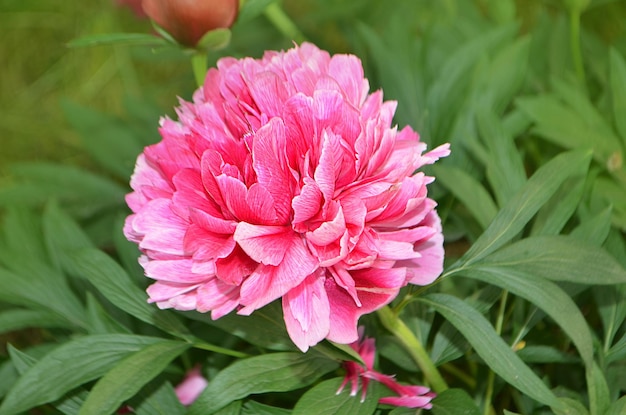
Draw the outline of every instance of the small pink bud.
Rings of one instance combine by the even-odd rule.
[[[200,39],[209,31],[221,28],[229,28],[234,22],[238,14],[239,0],[143,0],[143,9],[150,18],[169,33],[180,43],[189,46],[195,46]]]

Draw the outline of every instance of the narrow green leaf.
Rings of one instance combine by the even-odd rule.
[[[187,411],[177,398],[175,391],[171,384],[168,382],[164,382],[163,384],[151,393],[137,405],[131,405],[135,410],[135,415],[185,415]]]
[[[617,131],[621,137],[623,145],[626,149],[626,120],[624,116],[626,113],[626,63],[620,53],[612,47],[609,53],[609,64],[610,86],[609,90],[612,97],[612,101],[613,117]]]
[[[586,170],[589,160],[589,151],[574,151],[560,154],[541,167],[502,209],[488,228],[466,253],[461,259],[461,263],[470,264],[490,254],[508,242],[521,231],[539,209],[556,191],[567,178]]]
[[[231,37],[231,31],[226,28],[219,28],[210,31],[205,34],[198,42],[196,46],[198,49],[205,50],[210,52],[219,50],[225,47],[230,43]]]
[[[154,325],[171,334],[182,336],[188,334],[188,330],[175,315],[166,310],[159,310],[154,306],[148,305],[146,293],[136,286],[122,268],[112,259],[103,252],[96,249],[84,249],[71,255],[73,262],[72,266],[75,271],[90,281],[112,304],[146,323]]]
[[[90,47],[104,45],[125,45],[160,46],[169,44],[163,39],[150,34],[136,33],[109,33],[105,34],[97,34],[81,37],[73,40],[67,43],[67,47],[73,48],[84,47]]]
[[[215,415],[240,415],[242,406],[242,402],[243,401],[239,400],[230,403],[215,413]]]
[[[378,401],[382,393],[381,388],[376,384],[370,384],[364,401],[361,401],[361,393],[351,397],[349,390],[343,390],[342,393],[337,393],[342,382],[342,378],[333,378],[320,383],[306,392],[299,400],[296,404],[293,410],[293,415],[368,415],[373,414],[377,407]]]
[[[433,415],[480,415],[481,413],[473,399],[462,389],[448,389],[438,395],[432,402],[433,406],[432,411]]]
[[[313,383],[321,376],[337,368],[337,362],[330,360],[315,353],[284,353],[267,354],[237,361],[217,374],[211,381],[208,386],[196,401],[190,408],[189,415],[209,415],[214,413],[231,402],[245,397],[251,394],[271,392],[284,392],[301,388]]]
[[[12,387],[17,380],[18,376],[18,372],[13,364],[10,360],[5,360],[0,366],[0,399],[4,398],[6,394]],[[7,348],[8,350],[11,344],[7,344]]]
[[[249,400],[243,406],[241,411],[241,415],[288,415],[293,414],[291,410],[271,406],[262,404],[258,402]]]
[[[626,413],[626,396],[623,396],[618,400],[611,405],[605,414],[606,415],[621,415],[625,413]]]
[[[277,0],[246,0],[240,10],[237,19],[236,24],[241,24],[246,22],[262,14],[269,4],[270,4]]]
[[[605,359],[607,363],[618,361],[626,358],[626,334],[624,334],[611,348],[606,355]]]
[[[142,147],[132,130],[123,124],[119,120],[107,115],[64,99],[61,104],[64,113],[70,124],[81,136],[86,150],[100,165],[123,180],[127,181],[133,170],[137,156],[141,152]],[[156,38],[163,42],[163,39]]]
[[[570,398],[564,397],[560,397],[559,400],[564,406],[562,410],[555,410],[555,415],[589,415],[589,412],[585,406],[580,402],[576,400]]]
[[[495,285],[511,292],[525,299],[540,308],[554,320],[573,341],[587,367],[593,365],[593,348],[592,335],[582,314],[572,299],[559,287],[555,284],[530,272],[524,272],[523,267],[514,267],[508,268],[483,266],[475,264],[480,270],[468,270],[462,274],[468,277],[477,279]]]
[[[132,354],[121,360],[94,385],[80,411],[79,415],[103,415],[113,413],[121,406],[123,402],[133,396],[147,383],[163,371],[171,361],[177,357],[191,345],[176,341],[163,341],[158,343],[147,346],[141,350]]]
[[[601,318],[604,331],[604,347],[607,351],[613,343],[616,334],[626,319],[626,284],[614,286],[598,286],[592,287],[592,292]]]
[[[0,191],[0,205],[13,204],[20,206],[41,206],[51,198],[56,198],[67,211],[79,217],[91,217],[102,210],[123,205],[127,189],[105,178],[75,167],[49,163],[39,162],[15,164],[11,166],[11,171],[15,176],[18,183],[18,189],[7,188]]]
[[[459,199],[477,221],[482,229],[486,229],[496,215],[498,210],[492,198],[479,181],[467,173],[460,169],[451,166],[437,165],[433,167],[434,173],[437,178],[437,182],[443,184],[455,197]]]
[[[524,362],[529,363],[579,363],[580,359],[565,353],[551,346],[545,346],[537,345],[539,346],[530,345],[532,346],[527,346],[518,351],[517,354]]]
[[[585,176],[568,178],[561,187],[540,210],[532,226],[531,235],[556,235],[560,233],[576,210],[582,198],[585,186]]]
[[[25,372],[37,362],[37,360],[31,356],[15,348],[10,344],[6,347],[14,367],[21,376]]]
[[[610,206],[580,224],[569,234],[592,245],[601,246],[607,238],[611,228],[611,223],[612,207]]]
[[[563,406],[554,394],[550,391],[536,374],[526,365],[519,358],[495,331],[491,325],[481,314],[461,300],[447,294],[431,294],[418,299],[432,307],[440,313],[458,329],[466,337],[477,353],[491,369],[508,383],[530,397],[555,409]]]
[[[108,314],[89,291],[87,294],[87,314],[88,330],[89,334],[105,334],[114,333],[131,334],[131,331],[118,322],[109,313]]]
[[[130,335],[112,335],[95,335],[81,337],[64,344],[46,355],[26,371],[19,379],[7,395],[0,408],[0,415],[6,415],[17,414],[39,405],[57,400],[69,391],[85,383],[100,377],[113,367],[117,362],[129,354],[137,351],[147,345],[157,343],[161,339],[142,336]]]
[[[559,235],[557,236],[539,236],[526,238],[512,244],[485,258],[479,267],[500,268],[507,268],[516,272],[521,272],[556,281],[567,281],[581,284],[600,285],[608,285],[626,283],[626,270],[609,254],[603,249],[580,240],[567,236]]]
[[[185,315],[191,318],[219,328],[228,333],[243,339],[250,343],[267,349],[284,351],[296,349],[286,330],[285,324],[283,319],[282,308],[280,301],[276,301],[258,310],[249,316],[243,316],[235,314],[230,314],[213,321],[209,314],[194,312],[189,312]]]
[[[602,371],[596,363],[594,362],[592,366],[587,368],[586,374],[588,389],[590,409],[591,415],[601,415],[605,414],[609,407],[611,402],[609,394],[609,388],[605,377]]]
[[[45,243],[52,260],[61,269],[67,263],[67,256],[69,252],[88,247],[94,247],[93,243],[73,218],[64,212],[56,202],[49,202],[46,205],[42,218],[42,225]]]
[[[477,113],[477,118],[479,130],[483,140],[486,144],[489,152],[489,161],[486,167],[487,171],[487,178],[496,197],[499,206],[504,206],[518,191],[526,182],[526,175],[522,159],[520,154],[516,147],[512,137],[507,135],[501,122],[493,111],[486,109],[480,109]]]
[[[75,327],[65,319],[49,312],[50,311],[21,309],[12,309],[0,312],[0,333],[4,333],[27,328],[62,328],[71,329]]]

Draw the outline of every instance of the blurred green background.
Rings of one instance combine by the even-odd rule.
[[[176,96],[189,97],[194,85],[187,59],[176,52],[154,52],[146,48],[125,46],[104,46],[70,49],[65,44],[78,37],[96,33],[127,32],[151,32],[151,24],[146,20],[136,18],[130,9],[116,5],[113,0],[94,0],[83,2],[60,0],[0,0],[0,172],[5,173],[7,164],[14,161],[31,160],[51,160],[77,164],[86,163],[78,136],[64,117],[61,104],[66,99],[88,107],[124,117],[130,107],[141,107],[156,120],[156,114],[169,112],[176,103]],[[416,22],[414,36],[423,36],[419,28],[428,23],[443,22],[460,30],[475,16],[468,15],[468,10],[478,11],[485,20],[497,20],[511,11],[499,10],[498,1],[480,0],[393,0],[285,0],[284,8],[309,39],[332,52],[346,51],[361,52],[354,47],[360,44],[354,31],[355,25],[363,21],[379,34],[389,30],[397,10],[405,10]],[[626,1],[595,0],[582,15],[583,30],[594,33],[602,41],[626,52]],[[261,16],[234,28],[234,43],[224,53],[257,55],[265,49],[290,47],[289,43]],[[523,31],[532,31],[539,21],[546,18],[567,18],[563,3],[559,0],[516,0],[514,14]],[[129,104],[132,100],[142,105]]]

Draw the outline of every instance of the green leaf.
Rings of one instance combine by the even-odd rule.
[[[142,150],[141,144],[130,129],[114,118],[91,109],[72,102],[68,100],[64,100],[61,105],[66,117],[71,125],[82,137],[83,145],[92,158],[108,171],[114,174],[122,180],[127,181],[133,170],[137,156]]]
[[[559,400],[564,406],[562,410],[555,410],[555,415],[589,415],[589,412],[585,406],[580,402],[576,400],[570,398],[564,397],[560,397]]]
[[[103,415],[115,412],[122,404],[126,400],[133,396],[147,383],[163,371],[171,361],[177,357],[191,345],[177,341],[164,341],[148,346],[136,352],[121,360],[94,385],[78,415]]]
[[[432,401],[433,407],[431,412],[435,415],[480,415],[481,413],[474,401],[463,389],[448,389],[436,396],[436,398]]]
[[[522,159],[520,154],[516,147],[512,137],[507,134],[501,122],[493,111],[485,109],[479,109],[477,115],[477,120],[480,133],[483,140],[486,144],[489,152],[489,161],[486,166],[487,170],[487,178],[490,183],[499,205],[504,206],[518,191],[526,182],[526,175]]]
[[[277,0],[245,0],[238,14],[236,24],[239,25],[248,21],[262,14],[269,4],[270,4]]]
[[[338,364],[334,361],[310,352],[306,354],[285,352],[268,354],[239,360],[217,374],[211,381],[208,386],[190,408],[189,415],[208,415],[214,413],[231,402],[245,397],[251,394],[257,394],[269,392],[286,392],[304,387],[313,383],[321,376],[337,368]]]
[[[609,388],[605,377],[602,371],[596,363],[594,362],[592,366],[587,368],[586,372],[586,376],[588,388],[590,411],[591,415],[603,415],[608,410],[610,403]]]
[[[592,335],[582,314],[575,303],[559,286],[530,272],[525,272],[523,268],[519,266],[507,268],[501,267],[483,267],[478,263],[479,270],[467,270],[463,275],[495,285],[511,292],[525,299],[540,308],[554,320],[574,342],[586,366],[590,367],[593,362],[593,348]]]
[[[373,414],[377,407],[378,401],[382,393],[381,388],[375,383],[370,384],[364,401],[362,403],[360,393],[355,396],[351,396],[349,390],[344,390],[338,394],[337,393],[342,382],[342,378],[333,378],[320,383],[306,392],[299,400],[296,404],[293,411],[293,415],[366,415]]]
[[[607,363],[610,363],[621,360],[626,358],[626,334],[624,334],[611,348],[606,355],[605,359]]]
[[[589,158],[589,151],[574,151],[560,154],[541,167],[502,209],[487,229],[472,246],[461,259],[460,263],[470,264],[490,254],[508,242],[519,233],[539,209],[556,191],[567,178],[587,169]]]
[[[15,164],[11,166],[11,172],[15,175],[17,184],[13,187],[8,187],[0,189],[0,205],[33,206],[41,206],[51,198],[56,198],[67,211],[78,217],[90,217],[104,210],[124,205],[124,199],[127,189],[105,178],[75,167],[49,163],[38,162]]]
[[[280,301],[275,301],[255,312],[249,316],[244,316],[233,314],[229,314],[216,320],[212,319],[209,314],[204,314],[192,311],[184,314],[193,319],[219,328],[228,333],[243,339],[250,343],[267,349],[284,351],[289,350],[295,350],[295,346],[287,333],[283,317]]]
[[[625,413],[626,413],[626,396],[623,396],[609,407],[605,415],[621,415]]]
[[[25,372],[37,362],[37,360],[31,356],[15,348],[10,344],[6,347],[14,367],[21,376]]]
[[[40,311],[49,312],[55,317],[65,319],[67,325],[81,328],[85,328],[84,309],[63,278],[57,271],[34,261],[24,263],[22,273],[18,274],[0,268],[0,301]]]
[[[118,322],[108,313],[103,308],[98,302],[91,292],[87,292],[87,318],[89,334],[105,334],[114,333],[131,334],[130,330]]]
[[[604,331],[604,346],[606,351],[612,345],[616,334],[626,319],[626,285],[618,285],[616,286],[598,286],[592,287],[592,292],[596,303],[598,307],[598,312],[601,318]]]
[[[166,310],[159,310],[154,306],[148,304],[146,293],[135,285],[123,269],[112,259],[103,252],[96,249],[84,249],[71,255],[73,261],[72,268],[91,282],[112,304],[142,321],[155,326],[171,334],[184,337],[188,333],[187,329],[175,315]]]
[[[75,327],[66,320],[66,319],[53,314],[48,311],[40,310],[14,309],[4,311],[0,312],[0,333],[4,333],[29,328],[62,328],[71,329]]]
[[[42,225],[45,243],[54,264],[61,270],[68,261],[67,256],[69,252],[88,247],[94,247],[90,239],[76,222],[67,214],[62,210],[56,202],[50,202],[46,204],[42,219]]]
[[[569,235],[585,241],[589,244],[597,246],[601,246],[607,238],[611,228],[611,220],[612,208],[609,206],[594,216],[580,223]]]
[[[527,346],[517,351],[517,355],[526,363],[577,363],[581,361],[578,358],[574,357],[559,350],[554,347],[537,345],[538,346],[530,345],[532,346]]]
[[[497,213],[497,208],[491,197],[479,181],[464,171],[455,167],[442,165],[435,165],[433,169],[437,182],[443,184],[455,197],[459,199],[477,221],[482,229],[486,229]]]
[[[187,411],[178,399],[172,386],[169,382],[164,382],[163,384],[143,399],[139,405],[131,405],[135,410],[135,415],[185,415]]]
[[[247,401],[243,406],[241,411],[241,415],[289,415],[293,412],[287,409],[275,407],[267,405],[262,404],[255,401]]]
[[[584,192],[585,184],[584,176],[568,178],[561,187],[540,210],[532,226],[531,235],[556,235],[560,233],[576,210],[582,198]]]
[[[550,406],[554,409],[563,407],[554,394],[550,391],[536,374],[526,365],[519,358],[495,331],[489,322],[477,311],[459,299],[445,294],[431,294],[418,299],[432,307],[440,313],[458,329],[468,340],[476,352],[492,370],[508,383],[523,393],[539,402]]]
[[[67,43],[67,47],[73,48],[84,47],[90,47],[104,45],[131,45],[154,46],[160,46],[169,44],[163,39],[150,34],[136,33],[109,33],[107,34],[97,34],[85,36],[71,41]]]
[[[240,400],[232,402],[215,413],[215,415],[240,415],[242,406],[242,402],[243,401]]]
[[[609,62],[610,88],[608,88],[612,97],[612,101],[613,117],[616,129],[621,137],[624,147],[626,147],[626,120],[623,115],[626,114],[626,63],[621,55],[615,48],[611,48],[609,54]]]
[[[129,354],[137,351],[148,345],[156,343],[161,339],[142,336],[130,335],[112,335],[100,335],[84,336],[68,342],[50,352],[26,371],[19,379],[7,395],[0,408],[0,415],[6,415],[17,414],[33,407],[59,399],[67,392],[85,383],[98,378],[107,372],[120,360]]]
[[[231,38],[231,31],[226,28],[219,28],[210,31],[205,34],[198,42],[196,46],[199,49],[211,52],[216,51],[222,49],[227,46],[230,42]]]
[[[556,281],[567,281],[580,284],[599,285],[608,285],[626,283],[626,270],[609,254],[603,249],[580,240],[567,236],[560,235],[556,236],[539,236],[526,238],[512,244],[498,251],[483,260],[480,266],[482,268],[506,268],[516,272],[521,272]]]

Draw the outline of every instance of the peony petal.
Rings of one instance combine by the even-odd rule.
[[[266,305],[283,295],[293,288],[299,285],[305,278],[316,270],[318,266],[318,262],[310,253],[300,238],[294,238],[293,242],[285,254],[282,262],[277,266],[267,265],[259,266],[243,283],[241,287],[241,302],[245,307],[239,310],[239,314],[248,315],[253,311]]]
[[[306,278],[303,282],[285,294],[282,301],[284,318],[287,330],[291,338],[299,349],[303,352],[307,351],[309,347],[316,344],[326,337],[328,333],[330,324],[330,311],[328,299],[324,287],[324,279],[319,277],[317,274],[312,274]]]
[[[283,260],[287,252],[294,243],[298,242],[299,238],[289,227],[281,226],[276,226],[254,225],[244,222],[240,222],[237,226],[236,230],[234,234],[234,239],[245,252],[255,261],[267,265],[279,265]]]

